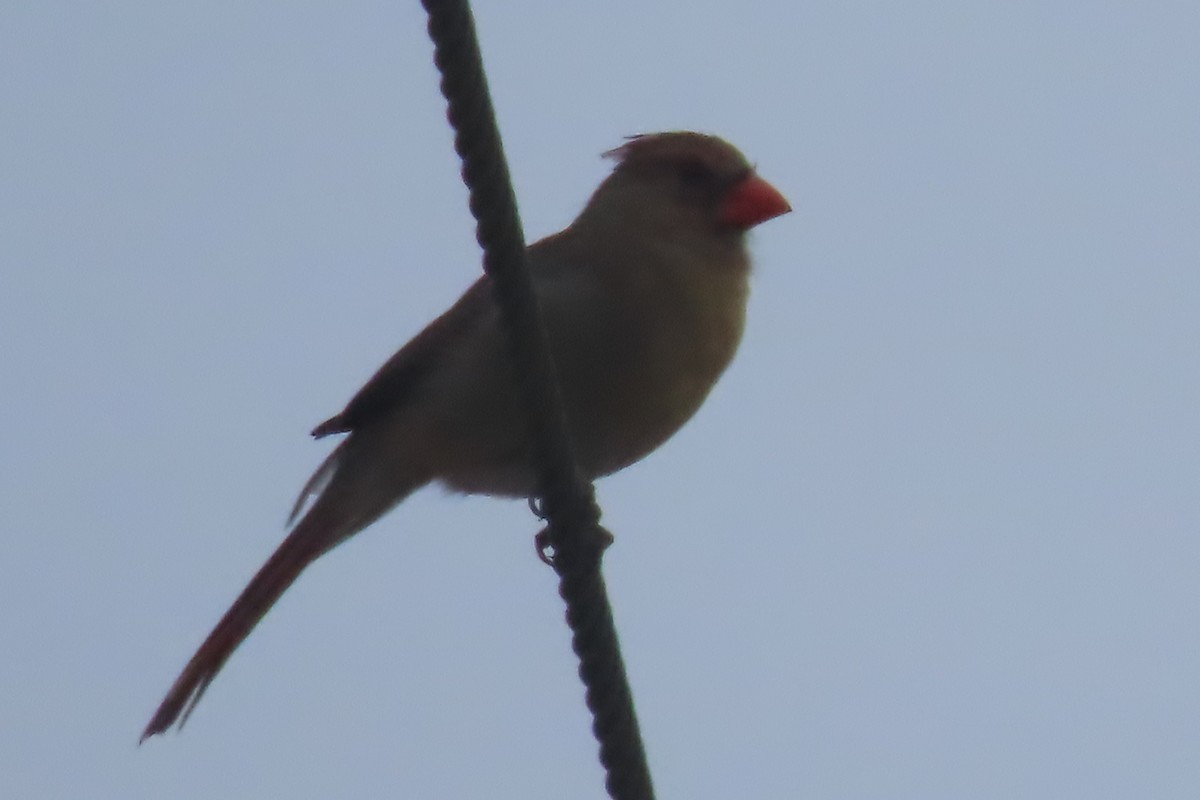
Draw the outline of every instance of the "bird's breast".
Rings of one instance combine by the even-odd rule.
[[[608,474],[640,459],[663,443],[694,415],[732,359],[742,335],[747,290],[745,274],[702,276],[709,280],[679,280],[672,273],[643,275],[626,287],[627,293],[609,300],[603,316],[562,321],[549,331],[574,439],[583,469],[594,476]]]

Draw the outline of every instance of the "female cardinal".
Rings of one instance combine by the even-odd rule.
[[[591,479],[612,473],[644,457],[675,433],[696,411],[734,355],[743,329],[750,263],[744,241],[748,229],[791,210],[783,196],[758,175],[737,148],[716,137],[687,131],[636,136],[607,154],[617,163],[571,226],[528,247],[527,264],[537,294],[580,468]],[[145,729],[143,739],[185,719],[234,650],[310,563],[384,514],[418,488],[435,481],[460,492],[529,497],[537,490],[498,310],[486,276],[384,364],[339,414],[316,427],[312,435],[348,434],[306,484],[293,511],[293,521],[311,494],[315,501],[229,609],[185,667]]]

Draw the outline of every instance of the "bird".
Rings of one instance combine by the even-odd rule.
[[[688,131],[633,135],[605,154],[615,165],[568,227],[527,247],[526,263],[537,298],[581,474],[592,480],[619,471],[654,451],[693,416],[733,358],[743,332],[751,266],[745,238],[749,229],[792,210],[784,196],[763,178],[739,150],[717,136]],[[463,493],[532,499],[538,492],[523,415],[490,278],[484,275],[444,312],[386,361],[339,413],[312,429],[314,438],[345,435],[304,486],[289,518],[290,530],[187,663],[146,726],[140,741],[185,722],[226,661],[309,564],[385,514],[418,489],[433,483]]]

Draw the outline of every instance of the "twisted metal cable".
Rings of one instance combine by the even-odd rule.
[[[462,161],[462,175],[470,193],[470,209],[477,222],[476,237],[483,250],[483,262],[508,331],[516,378],[528,416],[527,425],[540,489],[541,511],[549,525],[538,537],[540,551],[553,550],[552,564],[560,579],[559,592],[566,604],[566,616],[593,720],[608,792],[616,800],[653,800],[653,789],[600,565],[603,550],[613,539],[599,524],[600,513],[591,484],[579,472],[568,433],[565,413],[530,277],[524,265],[525,242],[483,68],[471,12],[467,0],[422,0],[429,17],[428,30],[435,47],[434,61],[442,75],[441,90],[447,101],[447,117],[455,132],[455,148]]]

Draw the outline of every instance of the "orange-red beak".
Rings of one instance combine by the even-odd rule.
[[[719,218],[722,223],[744,230],[791,211],[790,205],[780,192],[756,174],[752,173],[731,188],[723,201],[719,210]]]

